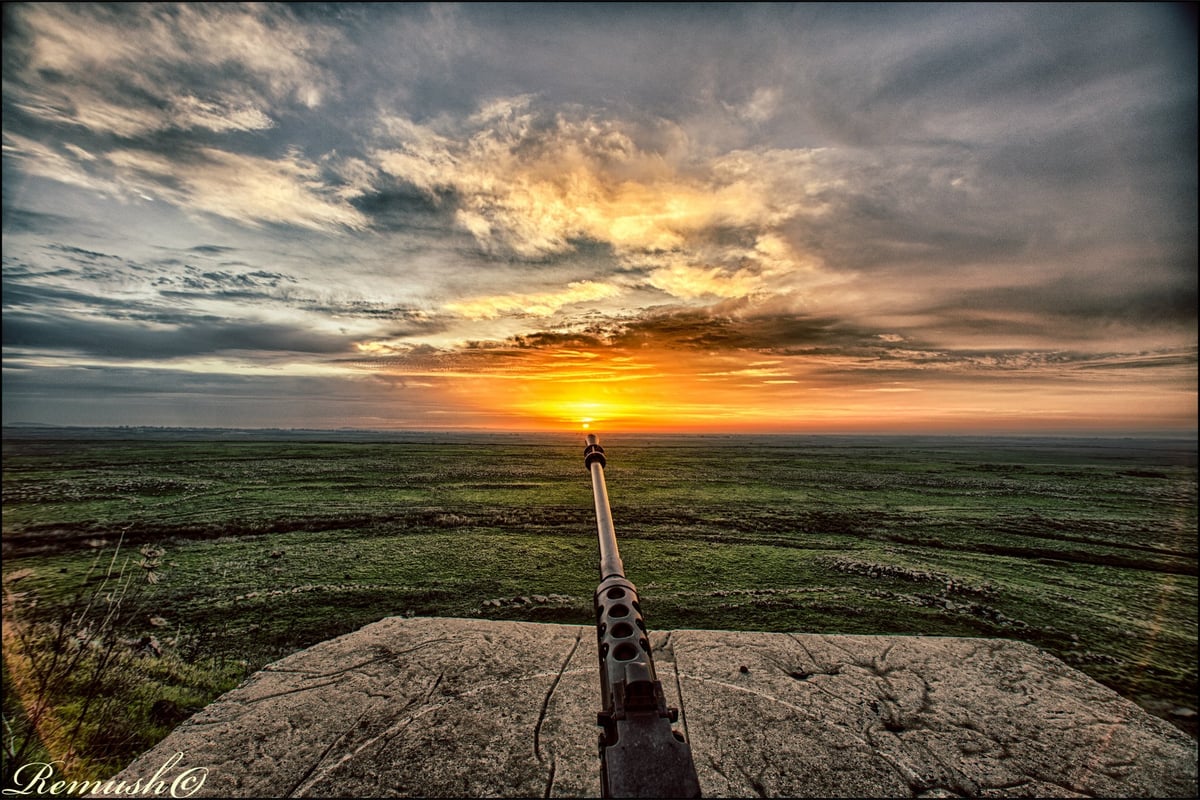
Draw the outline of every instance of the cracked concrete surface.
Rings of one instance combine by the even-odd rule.
[[[1031,646],[1017,641],[922,637],[810,635],[681,630],[651,635],[659,677],[691,743],[703,793],[711,797],[888,797],[1019,796],[1042,797],[1196,797],[1196,741],[1084,675]],[[176,769],[207,768],[204,784],[193,796],[261,797],[340,796],[571,797],[599,795],[596,713],[600,705],[595,637],[590,627],[440,618],[390,618],[288,657],[264,669],[196,715],[121,773],[119,780],[149,779],[173,753],[184,754]]]

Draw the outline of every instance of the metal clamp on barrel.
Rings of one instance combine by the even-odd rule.
[[[584,454],[584,458],[585,468],[589,468],[593,462],[598,462],[602,468],[606,465],[606,460],[604,454],[604,448],[594,441],[596,437],[590,434],[588,438],[589,444],[585,447]]]

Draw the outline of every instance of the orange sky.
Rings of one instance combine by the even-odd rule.
[[[1178,370],[1176,387],[1140,384],[1114,367],[1098,370],[1099,378],[1071,368],[1052,371],[1014,366],[1003,372],[983,372],[964,383],[962,364],[866,380],[862,368],[843,357],[787,356],[696,352],[643,347],[634,354],[619,348],[599,347],[591,349],[547,349],[493,352],[457,365],[405,364],[401,359],[381,369],[407,380],[396,388],[396,402],[410,404],[413,393],[427,392],[443,400],[442,425],[524,430],[566,430],[586,424],[597,430],[683,432],[1035,433],[1178,430],[1196,414],[1196,394],[1187,387],[1187,369]],[[485,367],[473,362],[496,358],[505,364]]]

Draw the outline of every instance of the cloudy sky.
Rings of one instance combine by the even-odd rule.
[[[1197,408],[1197,75],[1195,7],[1139,5],[541,5],[62,5],[4,4],[3,91],[3,410],[5,422],[252,427],[464,428],[658,430],[1002,433],[1195,431]]]

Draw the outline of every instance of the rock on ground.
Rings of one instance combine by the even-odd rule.
[[[1197,742],[1064,663],[1025,643],[995,639],[820,635],[682,630],[651,634],[657,671],[692,746],[703,794],[710,797],[895,797],[1012,796],[1196,797]],[[117,780],[172,780],[189,773],[194,797],[448,796],[467,797],[599,796],[596,713],[600,706],[595,633],[591,627],[441,618],[389,618],[273,663],[187,721],[118,776]]]

